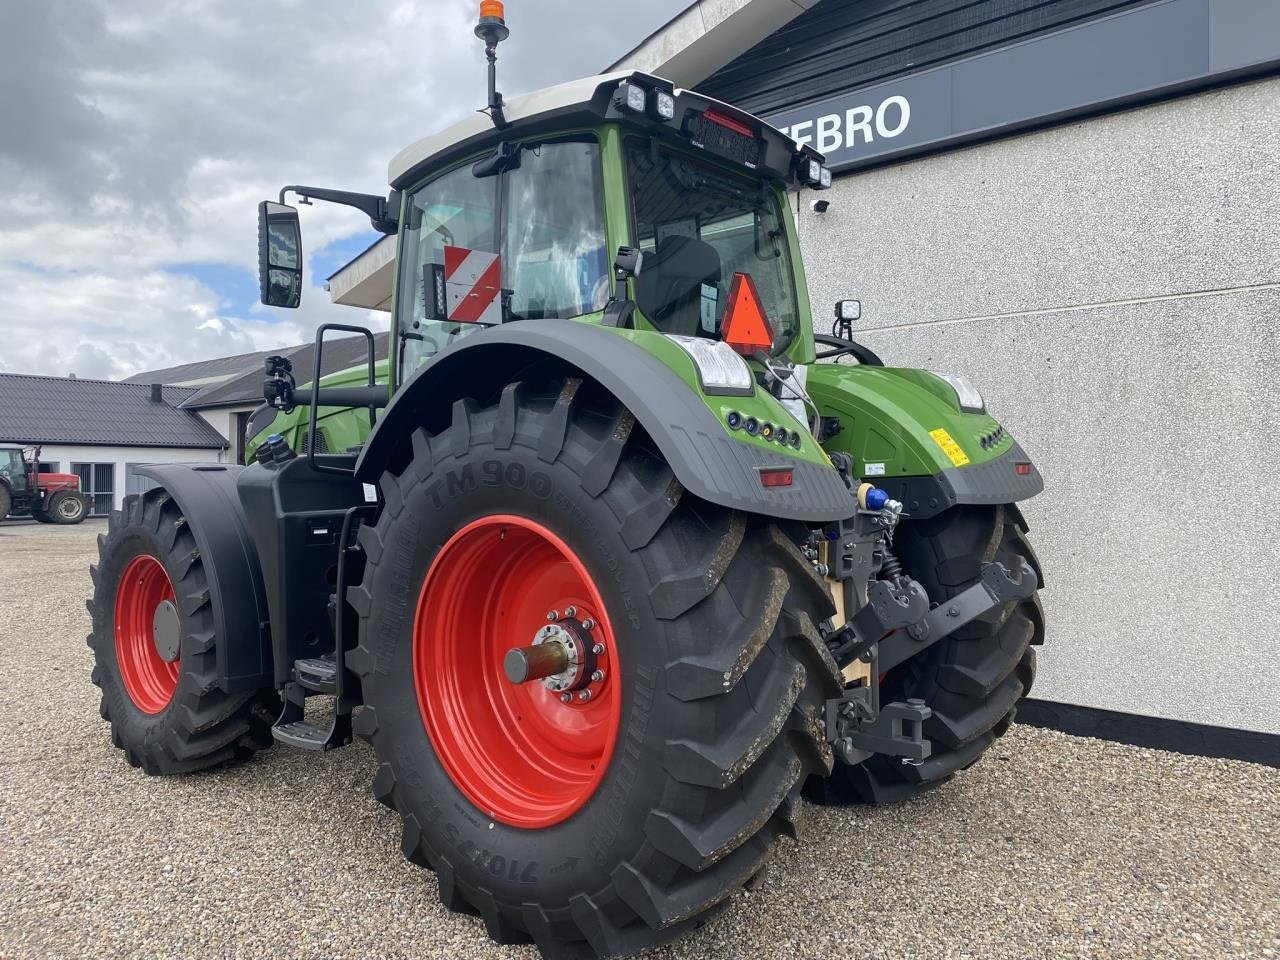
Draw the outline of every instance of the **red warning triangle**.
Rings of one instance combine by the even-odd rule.
[[[773,345],[773,332],[752,277],[748,273],[736,272],[733,277],[728,299],[728,307],[721,325],[722,340],[738,352],[749,356],[760,350],[769,351]]]

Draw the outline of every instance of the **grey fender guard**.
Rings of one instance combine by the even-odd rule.
[[[359,480],[375,483],[396,447],[418,426],[437,431],[447,424],[452,403],[460,398],[485,399],[519,376],[521,371],[541,359],[556,358],[598,382],[629,410],[653,440],[683,487],[695,496],[721,506],[784,519],[821,523],[846,518],[854,513],[855,501],[835,470],[733,440],[703,401],[678,375],[644,349],[606,329],[587,323],[545,318],[493,326],[456,342],[418,370],[393,397],[360,455],[356,468]],[[789,467],[794,471],[792,487],[764,489],[758,471],[766,467]]]

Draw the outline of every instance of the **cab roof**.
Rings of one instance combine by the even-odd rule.
[[[410,186],[433,168],[450,163],[503,141],[543,130],[552,131],[576,125],[592,125],[608,119],[629,122],[674,135],[679,134],[679,124],[661,124],[638,115],[621,112],[613,100],[623,80],[670,92],[677,100],[677,118],[687,109],[708,110],[752,126],[772,148],[766,151],[767,168],[782,179],[790,179],[793,157],[801,152],[822,160],[822,155],[806,146],[799,146],[792,138],[756,117],[737,108],[689,90],[675,88],[669,81],[636,71],[624,71],[578,79],[513,98],[503,104],[508,127],[500,131],[487,114],[476,112],[442,131],[420,139],[397,153],[389,163],[388,180],[395,190]]]

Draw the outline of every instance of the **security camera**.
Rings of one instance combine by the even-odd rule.
[[[819,214],[825,213],[829,208],[831,204],[829,200],[822,198],[818,198],[810,201],[810,205],[814,213]]]

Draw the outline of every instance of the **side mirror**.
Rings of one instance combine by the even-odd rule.
[[[300,304],[303,273],[299,215],[294,207],[270,201],[262,201],[259,205],[258,243],[260,290],[261,303],[271,306],[295,308]]]

